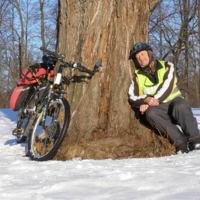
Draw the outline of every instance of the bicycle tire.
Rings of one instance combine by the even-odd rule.
[[[38,114],[37,114],[32,126],[29,137],[28,146],[29,156],[31,160],[40,161],[44,161],[51,160],[56,154],[66,135],[67,131],[70,121],[70,107],[68,102],[65,98],[61,97],[63,98],[56,98],[52,99],[48,105],[47,104],[46,113],[44,110],[44,104],[39,110]],[[43,120],[45,120],[45,125],[43,121]]]
[[[15,139],[17,143],[24,143],[27,139],[27,137],[22,135],[18,135],[20,136],[16,136]]]

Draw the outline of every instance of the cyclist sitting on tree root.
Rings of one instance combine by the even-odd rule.
[[[153,56],[152,48],[149,44],[145,43],[138,43],[133,46],[130,52],[129,59],[132,59],[134,63],[137,70],[135,70],[130,87],[128,92],[129,96],[129,103],[134,107],[139,107],[141,114],[145,114],[148,122],[153,126],[159,129],[162,134],[167,133],[170,138],[174,143],[176,147],[176,153],[188,153],[188,143],[192,149],[200,149],[200,135],[197,124],[196,118],[194,118],[192,113],[191,108],[188,103],[183,97],[181,93],[176,84],[176,74],[174,66],[172,63],[163,61],[156,60]],[[179,129],[175,124],[179,124],[183,132],[183,134]]]

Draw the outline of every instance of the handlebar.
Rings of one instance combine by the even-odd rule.
[[[65,55],[63,54],[59,54],[55,52],[53,52],[49,50],[44,47],[40,47],[40,51],[41,50],[48,53],[51,57],[57,60],[58,60],[63,63],[62,68],[66,67],[77,68],[79,71],[88,73],[89,74],[92,76],[93,75],[97,72],[99,71],[98,68],[99,67],[100,67],[102,62],[101,60],[97,63],[95,65],[93,70],[92,71],[83,66],[79,63],[71,62],[73,61],[69,62],[64,62]]]
[[[89,73],[87,74],[94,75],[94,71],[92,71],[83,66],[79,63],[73,63],[72,66],[73,68],[77,68],[79,71]]]

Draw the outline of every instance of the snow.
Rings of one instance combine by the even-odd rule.
[[[29,158],[24,156],[24,152],[25,144],[17,144],[11,133],[16,124],[16,113],[8,109],[0,109],[0,122],[1,126],[0,135],[0,199],[7,200],[87,200],[177,200],[200,200],[200,151],[193,151],[187,154],[170,156],[157,158],[149,158],[114,160],[109,159],[103,160],[81,160],[81,158],[76,158],[70,161],[55,161],[37,162],[29,160]],[[198,122],[200,117],[200,109],[194,109],[194,114]]]

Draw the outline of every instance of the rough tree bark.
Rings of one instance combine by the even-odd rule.
[[[66,60],[72,60],[81,63],[91,69],[95,62],[100,58],[103,60],[100,72],[90,79],[87,75],[76,72],[74,82],[66,89],[67,93],[67,98],[71,107],[71,121],[67,136],[55,158],[63,160],[81,157],[84,159],[101,159],[110,158],[115,159],[131,157],[146,157],[167,155],[173,153],[173,147],[171,151],[163,149],[170,143],[167,140],[155,135],[151,130],[144,126],[135,118],[135,114],[128,103],[127,98],[127,94],[134,67],[130,60],[128,61],[129,52],[133,44],[140,41],[148,41],[148,22],[151,10],[155,5],[158,0],[92,0],[88,1],[84,0],[59,0],[59,7],[60,5],[58,24],[58,43],[57,48],[58,52],[66,53]]]

